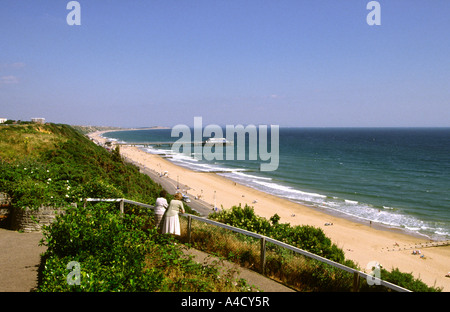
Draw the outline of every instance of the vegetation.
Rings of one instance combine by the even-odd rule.
[[[362,270],[353,261],[345,259],[343,251],[334,244],[326,237],[321,229],[310,226],[292,226],[278,223],[280,218],[276,214],[268,220],[255,214],[253,208],[246,205],[243,209],[240,205],[209,216],[210,218],[223,223],[267,236],[358,270]],[[331,266],[299,255],[278,246],[267,244],[266,274],[301,291],[351,291],[353,286],[353,275]],[[216,229],[198,224],[193,231],[195,235],[195,246],[217,254],[246,266],[259,268],[259,243],[254,239],[222,229]],[[380,273],[383,280],[387,281],[413,291],[429,292],[442,291],[440,287],[430,287],[419,279],[415,279],[411,273],[402,273],[396,268],[389,272],[382,268]],[[360,290],[365,291],[389,291],[389,289],[379,286],[370,286],[363,278]]]
[[[99,203],[85,207],[69,207],[52,225],[44,228],[45,244],[48,248],[44,255],[45,259],[41,273],[38,291],[87,291],[91,292],[106,291],[246,291],[252,290],[245,280],[238,279],[233,272],[220,273],[218,265],[205,265],[199,264],[184,256],[180,245],[174,244],[174,238],[168,234],[160,235],[153,225],[153,215],[146,210],[137,213],[120,215],[117,208],[110,204]],[[67,277],[71,271],[66,268],[72,260],[80,264],[79,283],[67,283]]]
[[[124,128],[117,127],[99,126],[86,126],[72,125],[71,127],[80,132],[83,134],[87,134],[93,132],[99,131],[116,130],[124,130]]]
[[[311,226],[298,226],[292,227],[288,224],[282,224],[278,222],[280,218],[276,214],[270,218],[270,222],[266,219],[255,215],[253,208],[246,205],[243,209],[241,206],[236,206],[229,210],[222,210],[221,212],[211,215],[210,218],[220,222],[234,226],[270,237],[299,248],[348,266],[355,268],[356,266],[353,262],[345,260],[344,252],[334,244],[325,235],[322,229]]]
[[[305,292],[316,291],[352,291],[353,275],[311,259],[301,256],[283,248],[270,244],[266,244],[265,275],[297,290]],[[260,260],[260,244],[259,240],[221,228],[217,228],[198,221],[192,221],[191,243],[192,247],[209,253],[226,260],[235,262],[242,266],[259,272],[261,267]],[[187,240],[186,235],[182,235],[181,239],[185,244]]]
[[[49,124],[43,125],[31,125],[8,126],[1,129],[0,134],[0,141],[2,145],[0,151],[0,165],[2,172],[0,179],[0,189],[7,193],[11,196],[13,205],[19,207],[39,208],[41,205],[56,206],[77,202],[89,197],[118,198],[124,197],[149,204],[153,204],[157,195],[162,188],[147,176],[140,174],[138,168],[132,165],[124,163],[117,155],[109,153],[103,148],[94,144],[81,134],[69,126]]]

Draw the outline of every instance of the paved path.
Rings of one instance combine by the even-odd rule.
[[[0,228],[0,292],[28,292],[34,289],[37,285],[37,273],[40,262],[40,255],[45,252],[46,246],[39,246],[39,243],[43,236],[41,232],[23,233]]]
[[[282,284],[271,279],[267,278],[260,274],[254,271],[243,268],[236,264],[228,261],[224,261],[219,264],[227,269],[236,269],[239,273],[238,278],[242,278],[246,280],[251,285],[255,286],[264,292],[296,292],[292,289],[287,287]],[[193,260],[199,263],[211,263],[218,260],[218,259],[204,252],[191,248],[183,251],[186,253],[194,257]]]

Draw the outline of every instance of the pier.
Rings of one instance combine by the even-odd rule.
[[[115,143],[115,145],[137,146],[142,146],[146,147],[151,146],[159,147],[164,146],[171,146],[176,142],[129,142],[127,143]],[[203,145],[203,142],[187,142],[184,144],[199,145]]]
[[[203,146],[207,144],[216,145],[233,145],[233,142],[211,142],[207,141],[191,142],[180,142],[176,141],[172,142],[164,141],[160,141],[162,142],[137,142],[117,143],[113,143],[116,145],[137,146],[142,146],[146,147],[151,146],[158,147],[167,146],[171,146],[175,143],[182,144],[189,144],[195,146],[203,145],[201,146]]]

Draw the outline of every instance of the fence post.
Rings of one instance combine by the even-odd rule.
[[[191,227],[192,219],[190,215],[188,217],[187,235],[188,237],[188,244],[192,243],[191,242]]]
[[[124,213],[124,199],[121,199],[120,204],[120,211],[123,216]]]
[[[266,246],[266,242],[265,237],[261,237],[260,239],[261,247],[260,259],[261,269],[261,274],[264,275],[265,273],[265,264]]]
[[[353,292],[357,292],[359,291],[360,283],[360,276],[358,272],[354,272],[353,287]]]

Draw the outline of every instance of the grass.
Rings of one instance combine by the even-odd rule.
[[[47,124],[43,125],[31,124],[3,126],[0,127],[0,168],[3,172],[0,176],[0,190],[9,194],[12,199],[12,205],[18,207],[38,208],[42,205],[60,205],[64,203],[78,202],[85,198],[93,197],[104,198],[119,198],[123,197],[152,205],[162,188],[146,175],[141,174],[136,166],[125,163],[117,153],[111,153],[93,143],[81,133],[66,125]]]
[[[167,266],[163,260],[164,256],[159,246],[150,251],[147,255],[145,262],[146,268],[153,269],[157,268],[161,269],[162,273],[165,277],[165,281],[162,288],[158,291],[171,292],[225,292],[248,291],[254,291],[258,289],[253,286],[249,285],[245,279],[239,278],[236,270],[224,268],[223,261],[214,261],[211,263],[198,263],[193,261],[190,256],[182,256],[178,261],[178,265]]]
[[[37,155],[46,150],[55,148],[60,143],[67,140],[58,134],[51,131],[46,126],[42,126],[30,124],[25,125],[15,125],[1,126],[0,131],[0,159],[9,160],[14,160],[19,161],[27,158],[31,156]]]

